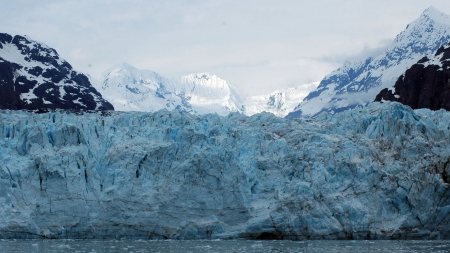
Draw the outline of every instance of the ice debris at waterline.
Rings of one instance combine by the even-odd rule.
[[[234,113],[224,117],[210,114],[197,116],[175,111],[142,112],[128,113],[112,112],[108,115],[55,112],[40,114],[22,111],[0,111],[0,238],[160,238],[189,239],[211,238],[306,239],[392,239],[397,238],[450,239],[450,158],[449,131],[450,113],[445,111],[414,110],[394,102],[372,104],[334,115],[323,113],[312,119],[285,120],[265,112],[249,117]]]

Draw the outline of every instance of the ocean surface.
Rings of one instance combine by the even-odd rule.
[[[69,252],[94,252],[98,253],[115,252],[131,252],[135,253],[142,252],[163,253],[170,252],[177,253],[206,252],[261,253],[268,252],[279,253],[284,252],[288,253],[343,252],[406,252],[410,253],[417,252],[450,252],[450,241],[319,241],[249,241],[245,240],[207,241],[185,241],[167,240],[163,241],[137,240],[0,240],[0,252],[4,253],[15,252],[39,253],[42,252],[56,252],[60,253]]]

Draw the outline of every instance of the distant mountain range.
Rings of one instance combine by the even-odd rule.
[[[95,79],[74,70],[68,62],[60,58],[56,50],[25,36],[12,36],[3,32],[0,36],[0,109],[27,109],[31,110],[54,109],[89,110],[147,111],[156,111],[162,109],[172,110],[176,109],[196,114],[216,113],[220,115],[226,115],[231,112],[238,112],[250,115],[264,111],[268,111],[282,117],[292,110],[299,100],[303,99],[318,84],[311,84],[274,92],[265,96],[247,96],[226,81],[213,74],[205,73],[187,75],[179,78],[165,78],[150,70],[139,70],[126,63],[117,64],[106,71],[99,79]]]
[[[370,57],[363,61],[347,64],[327,75],[320,83],[316,90],[312,92],[296,107],[294,111],[288,114],[287,118],[304,117],[308,117],[313,116],[325,111],[330,113],[334,113],[353,108],[359,105],[363,105],[373,101],[376,96],[382,89],[392,87],[400,76],[412,65],[425,56],[432,56],[440,46],[447,44],[450,40],[450,17],[433,7],[430,7],[424,11],[420,17],[408,25],[405,30],[400,33],[386,51],[380,55],[375,57]]]
[[[1,32],[0,37],[0,109],[64,109],[105,110],[114,110],[113,106],[100,95],[95,88],[93,88],[87,76],[83,74],[73,70],[71,65],[60,57],[56,51],[42,43],[39,43],[23,36],[12,36]]]
[[[126,63],[121,63],[105,71],[100,80],[94,82],[95,87],[100,91],[105,98],[113,104],[116,110],[123,111],[156,111],[164,108],[170,110],[177,109],[191,113],[198,114],[212,113],[215,112],[221,115],[225,115],[233,111],[242,111],[243,99],[237,89],[225,81],[215,75],[207,73],[195,74],[184,76],[180,78],[165,78],[150,70],[139,70]]]
[[[156,111],[162,109],[172,110],[176,109],[195,114],[216,113],[220,115],[226,115],[231,112],[239,112],[247,115],[251,115],[265,111],[281,117],[293,118],[298,117],[310,117],[323,112],[335,113],[366,104],[374,100],[381,90],[388,90],[381,96],[386,100],[392,98],[396,99],[397,93],[388,94],[400,76],[406,78],[414,74],[405,75],[406,70],[423,58],[419,64],[430,61],[438,62],[444,58],[436,59],[435,52],[443,45],[447,45],[450,40],[450,17],[430,6],[419,18],[408,25],[396,38],[390,47],[382,54],[359,62],[346,64],[328,75],[319,83],[304,84],[297,87],[277,90],[267,95],[255,96],[248,96],[226,81],[211,73],[202,73],[183,76],[179,78],[165,78],[150,70],[140,70],[126,63],[118,64],[105,71],[100,78],[95,79],[73,70],[70,64],[59,57],[57,51],[42,43],[36,42],[25,36],[12,36],[8,34],[0,34],[0,109],[31,109],[117,110],[122,111]],[[402,84],[403,89],[407,89],[407,82]],[[421,67],[412,67],[409,72],[417,69]]]
[[[226,81],[211,73],[192,74],[178,78],[169,78],[163,77],[150,70],[140,70],[126,63],[116,65],[104,72],[100,80],[92,81],[94,85],[104,98],[111,102],[117,111],[156,111],[164,108],[170,110],[177,109],[191,113],[197,114],[216,113],[220,115],[226,115],[231,112],[238,112],[251,115],[264,111],[271,112],[278,116],[283,117],[294,108],[297,103],[316,87],[318,83],[308,84],[293,88],[281,89],[269,94],[260,96],[247,96]]]

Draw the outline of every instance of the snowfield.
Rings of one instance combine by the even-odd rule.
[[[0,238],[124,238],[223,239],[227,238],[298,239],[450,239],[450,158],[449,131],[450,113],[445,111],[414,110],[397,103],[372,103],[365,107],[360,107],[334,115],[323,113],[313,118],[289,120],[279,118],[267,112],[248,117],[234,112],[225,117],[211,114],[198,116],[176,111],[161,110],[155,113],[133,112],[83,113],[52,112],[41,114],[22,111],[0,111]]]

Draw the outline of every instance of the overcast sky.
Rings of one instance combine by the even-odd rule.
[[[31,39],[43,42],[54,49],[76,69],[95,77],[116,63],[126,62],[138,68],[152,70],[166,77],[176,77],[193,73],[212,72],[250,95],[264,94],[281,87],[291,87],[319,80],[347,61],[355,61],[379,54],[390,44],[398,33],[405,29],[406,25],[419,17],[423,10],[432,5],[444,13],[450,14],[450,0],[379,0],[375,1],[357,0],[279,0],[275,1],[261,0],[185,0],[126,0],[66,0],[1,0],[0,15],[0,31],[14,35],[28,35]]]

